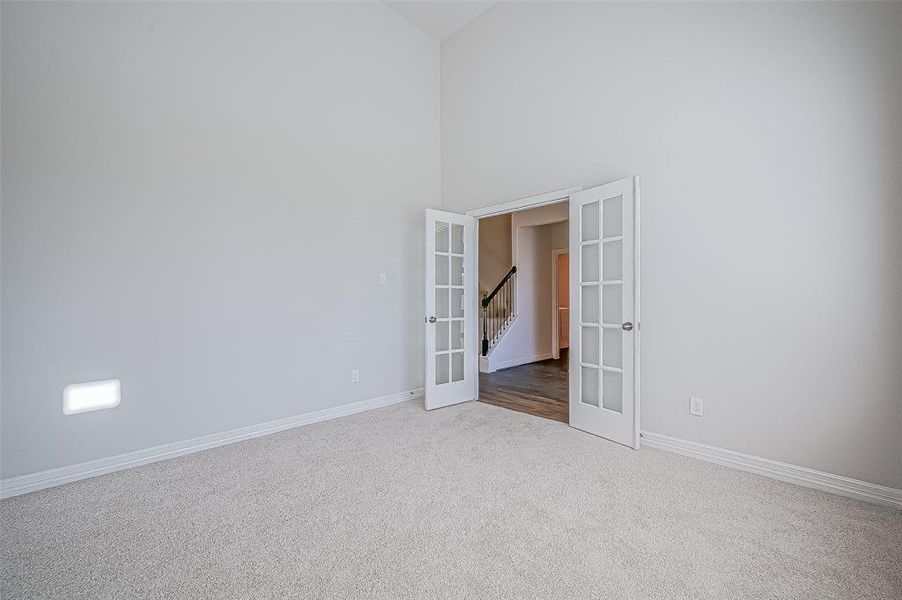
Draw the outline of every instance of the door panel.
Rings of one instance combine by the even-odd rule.
[[[426,408],[431,409],[475,399],[477,380],[476,332],[475,295],[475,219],[464,215],[428,209],[426,213],[425,249],[426,281],[425,295],[426,317],[426,376],[425,380]]]
[[[634,322],[635,312],[635,178],[629,178],[576,193],[570,197],[570,213],[571,297],[571,324],[570,335],[573,349],[570,354],[570,425],[629,446],[638,447],[637,402],[634,392],[638,324]]]

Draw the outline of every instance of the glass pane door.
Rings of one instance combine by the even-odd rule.
[[[475,221],[467,216],[441,211],[427,210],[426,227],[426,404],[428,409],[476,398],[476,348],[475,291]]]
[[[434,383],[437,386],[464,380],[465,314],[470,309],[464,305],[464,225],[440,221],[436,221],[434,226],[435,236],[435,247],[434,252],[435,274],[434,292],[435,296],[435,347],[434,352],[435,370]]]
[[[570,199],[570,253],[576,259],[571,261],[571,307],[574,317],[571,326],[571,362],[570,421],[573,426],[628,445],[635,445],[634,401],[633,392],[634,337],[632,319],[634,303],[633,182],[630,178],[574,194]]]

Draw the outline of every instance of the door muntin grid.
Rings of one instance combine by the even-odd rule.
[[[624,345],[622,325],[624,299],[623,266],[623,195],[586,203],[580,207],[580,247],[578,272],[580,279],[580,339],[579,350],[580,386],[579,397],[581,403],[619,413],[623,411],[623,353]]]
[[[435,274],[434,292],[435,296],[435,350],[434,354],[436,386],[446,385],[464,380],[465,316],[468,308],[465,304],[464,281],[464,257],[465,245],[464,226],[460,224],[436,221],[435,226],[435,244],[434,248]]]

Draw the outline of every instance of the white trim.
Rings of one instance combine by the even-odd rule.
[[[551,273],[552,287],[552,308],[551,312],[552,330],[552,357],[556,360],[560,358],[560,329],[559,325],[560,319],[560,311],[558,293],[558,279],[559,275],[558,270],[559,255],[569,254],[569,247],[565,249],[552,249],[551,254],[552,269]],[[568,311],[569,309],[569,297],[568,299]]]
[[[578,192],[582,190],[582,186],[577,186],[554,191],[525,198],[472,210],[465,212],[468,216],[480,218],[515,212],[566,201],[571,194]]]
[[[734,451],[652,432],[642,431],[643,445],[738,469],[776,479],[845,496],[895,507],[902,508],[902,489],[891,488],[825,472]]]
[[[634,283],[633,292],[634,300],[633,317],[635,322],[633,330],[634,338],[634,435],[633,449],[639,450],[641,446],[641,422],[640,418],[641,402],[640,377],[640,345],[641,341],[640,290],[640,258],[641,254],[640,233],[640,175],[635,175],[633,180],[634,190],[633,257],[633,267]]]
[[[212,434],[184,441],[161,445],[114,456],[0,480],[0,499],[16,496],[89,478],[165,460],[267,435],[302,426],[334,419],[402,402],[422,396],[424,390],[420,388],[293,416],[219,433]]]
[[[494,363],[489,359],[489,367],[491,370],[482,372],[494,372],[499,370],[546,360],[553,358],[551,353],[542,354],[528,357],[522,357]]]
[[[476,246],[475,266],[474,271],[478,287],[478,271],[480,246],[479,241],[479,219],[487,217],[510,213],[568,201],[571,194],[581,191],[582,186],[575,186],[520,199],[468,211],[464,214],[476,218],[475,234]],[[505,368],[552,358],[550,354],[523,360],[523,362],[507,361],[513,364],[491,368],[491,360],[487,357],[483,357],[481,353],[481,331],[477,330],[477,334],[474,338],[477,344],[477,365],[479,373],[488,373],[493,372],[499,368]],[[515,256],[516,232],[512,230],[512,263],[516,265]],[[477,314],[481,314],[480,297],[473,304]],[[476,398],[479,399],[479,377],[476,381]]]

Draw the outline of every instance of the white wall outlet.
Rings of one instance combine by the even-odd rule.
[[[697,397],[690,397],[689,402],[689,411],[691,415],[700,417],[703,416],[704,404],[704,399]]]
[[[379,276],[379,284],[382,285],[386,285],[387,283],[387,274],[385,273],[380,273]]]
[[[359,370],[352,370],[351,373],[351,382],[354,383],[359,383],[360,379],[360,374]]]

